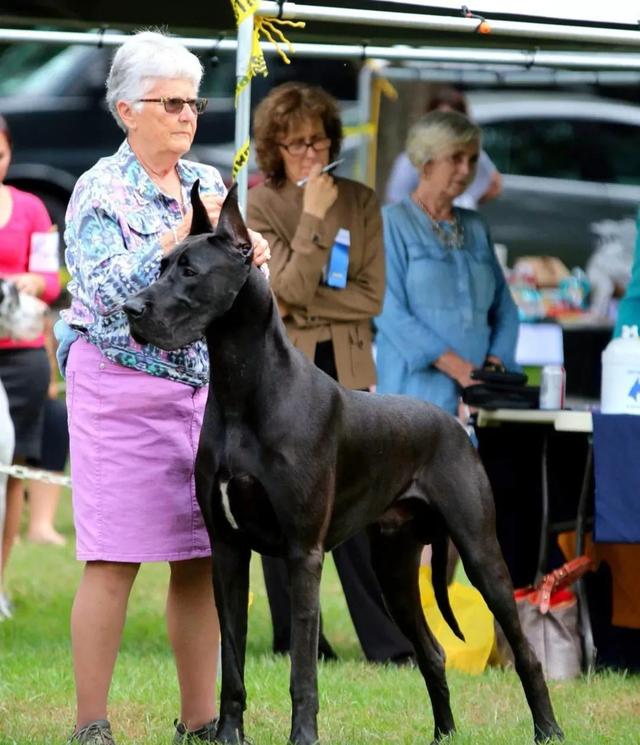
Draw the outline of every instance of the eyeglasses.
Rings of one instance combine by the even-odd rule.
[[[164,97],[152,98],[138,99],[139,102],[151,102],[163,104],[165,111],[170,114],[180,114],[183,110],[185,103],[189,106],[193,114],[198,115],[202,114],[206,109],[208,102],[208,98],[199,98],[185,99],[178,97]]]
[[[288,144],[282,143],[278,143],[279,146],[283,148],[292,156],[299,156],[305,154],[308,148],[312,148],[316,152],[322,152],[328,150],[331,146],[331,138],[323,138],[317,140],[308,142],[304,141],[295,141]]]

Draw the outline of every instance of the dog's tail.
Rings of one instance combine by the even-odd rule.
[[[432,555],[431,559],[432,575],[432,582],[435,598],[439,609],[443,617],[455,635],[463,641],[466,641],[456,619],[450,604],[447,586],[447,567],[448,545],[448,537],[445,531],[442,531],[438,537],[433,540],[432,545]]]

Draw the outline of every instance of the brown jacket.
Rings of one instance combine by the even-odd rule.
[[[316,344],[320,341],[332,339],[339,381],[348,388],[365,389],[375,383],[375,369],[371,348],[371,319],[381,311],[384,291],[384,260],[381,216],[377,197],[371,189],[354,181],[337,178],[338,198],[322,221],[302,211],[302,189],[288,182],[278,190],[263,184],[249,190],[247,220],[249,227],[261,233],[269,241],[271,253],[270,267],[272,288],[278,300],[285,303],[289,310],[284,320],[290,340],[313,361]],[[342,289],[331,288],[321,283],[323,269],[328,260],[331,247],[340,227],[350,230],[349,266],[346,287]]]

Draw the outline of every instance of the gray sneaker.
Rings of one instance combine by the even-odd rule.
[[[202,742],[214,742],[217,729],[218,718],[215,718],[198,729],[191,731],[187,729],[186,725],[174,719],[174,725],[176,729],[176,733],[173,740],[173,745],[179,745],[192,743],[194,744]]]
[[[72,745],[78,742],[82,745],[115,745],[109,721],[102,719],[90,723],[71,735],[66,745]]]

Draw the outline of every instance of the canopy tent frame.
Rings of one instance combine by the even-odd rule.
[[[480,28],[483,17],[473,14],[467,17],[460,15],[434,15],[382,10],[296,4],[287,0],[276,2],[264,0],[255,14],[264,17],[276,17],[289,20],[313,20],[343,24],[359,23],[367,25],[403,28],[409,26],[414,29],[471,34],[486,33]],[[519,38],[526,37],[536,39],[554,39],[605,44],[628,44],[640,47],[640,29],[607,28],[594,26],[543,23],[539,21],[515,21],[487,18],[491,35],[513,36]]]
[[[487,44],[483,47],[397,45],[393,44],[341,44],[296,41],[295,52],[300,55],[320,58],[379,59],[392,62],[413,61],[466,65],[472,63],[488,66],[513,65],[528,69],[538,67],[568,70],[602,70],[623,71],[640,70],[640,28],[613,28],[590,24],[546,23],[535,20],[519,21],[488,18],[491,34],[477,34],[482,18],[455,16],[451,10],[445,15],[393,11],[356,7],[342,7],[298,4],[287,1],[263,0],[255,12],[255,16],[338,24],[342,28],[358,23],[367,27],[410,28],[446,33],[474,34]],[[177,37],[189,48],[207,51],[236,51],[236,80],[245,77],[252,50],[254,15],[250,13],[237,29],[235,39],[227,38],[222,33],[218,39],[195,37]],[[45,41],[49,43],[78,43],[116,46],[123,42],[123,34],[107,31],[62,31],[0,28],[0,41]],[[503,37],[522,40],[524,45],[532,40],[574,42],[602,45],[618,44],[633,47],[625,51],[570,51],[538,48],[505,49],[495,48],[496,39]],[[250,82],[238,92],[235,134],[236,155],[241,154],[249,141],[251,89]],[[245,209],[248,184],[247,167],[240,167],[237,174],[241,209]],[[272,55],[278,51],[271,42],[261,42],[260,46],[264,53]],[[368,99],[360,85],[360,105],[364,116]]]
[[[362,44],[342,44],[303,42],[295,42],[296,55],[311,57],[365,60],[376,59],[392,61],[416,61],[440,63],[475,63],[485,65],[518,65],[526,69],[533,67],[580,70],[640,70],[640,49],[636,52],[590,52],[532,49],[512,49],[465,47],[429,47],[402,45],[393,46]],[[79,44],[105,46],[119,46],[127,36],[113,31],[64,31],[0,28],[0,42],[27,42],[31,41],[55,44]],[[178,41],[192,49],[204,51],[237,51],[238,39],[187,37],[177,36]],[[274,55],[278,52],[272,42],[260,42],[261,50],[268,55]]]
[[[415,29],[475,33],[481,30],[479,16],[467,17],[439,16],[360,8],[339,8],[327,6],[311,6],[301,5],[282,0],[278,2],[263,0],[255,12],[256,16],[292,20],[314,20],[344,24],[358,23],[376,26],[383,24],[389,27],[404,27],[408,25]],[[556,39],[603,44],[628,44],[638,47],[638,52],[623,55],[626,60],[623,68],[628,70],[630,55],[640,66],[640,29],[619,29],[517,21],[491,20],[491,34],[542,39]],[[243,212],[246,206],[248,177],[246,169],[241,169],[238,180],[240,205]],[[238,34],[238,55],[249,57],[252,40],[245,30],[242,40]],[[390,59],[389,53],[396,52],[399,58],[407,59],[407,49],[385,46],[381,58]],[[498,64],[498,58],[504,64],[510,50],[496,54],[496,50],[473,50],[486,53],[485,60],[494,53],[494,63]],[[520,61],[526,66],[531,66],[542,52],[536,50],[520,52],[529,59]],[[243,103],[243,111],[250,112],[250,85],[239,93],[238,98],[246,99]],[[237,154],[241,150],[244,140],[236,137],[235,146]],[[241,130],[242,136],[249,131],[249,121]],[[426,52],[437,54],[442,51],[432,47]],[[459,55],[452,54],[455,50],[450,49],[445,52],[461,60]],[[254,15],[244,21],[253,25]],[[371,49],[361,47],[362,51],[371,55]],[[551,55],[559,53],[548,51]],[[593,59],[593,52],[588,56]]]

